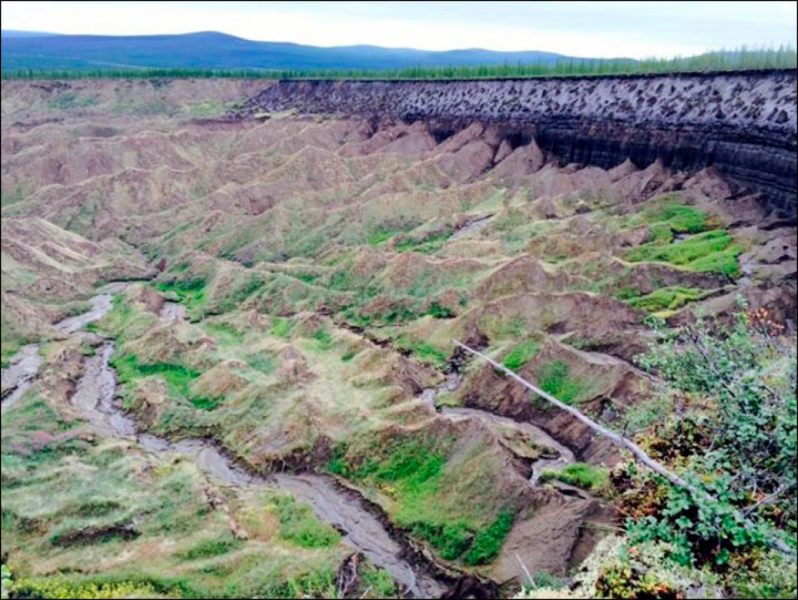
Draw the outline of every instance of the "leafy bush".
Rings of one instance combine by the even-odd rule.
[[[450,308],[446,306],[441,305],[438,301],[433,301],[430,305],[427,314],[428,314],[437,319],[446,319],[453,318],[455,315],[454,311]]]
[[[9,599],[9,592],[12,580],[11,572],[7,565],[3,563],[0,568],[1,570],[0,574],[2,578],[0,590],[0,599],[5,600]]]
[[[789,535],[795,545],[796,509],[794,498],[797,460],[796,343],[778,335],[780,327],[772,322],[766,312],[742,313],[731,326],[701,321],[663,338],[638,360],[642,367],[655,371],[679,390],[700,402],[700,408],[661,424],[651,448],[664,459],[677,462],[683,478],[708,495],[692,495],[682,488],[668,488],[664,501],[655,514],[643,515],[628,525],[632,541],[665,541],[674,548],[672,556],[679,564],[726,564],[736,556],[763,547],[772,539]],[[657,487],[665,484],[656,478],[647,476]],[[691,430],[684,427],[689,422],[695,423]]]
[[[12,590],[15,597],[28,598],[88,599],[94,599],[109,598],[107,599],[138,597],[153,597],[157,591],[151,585],[144,583],[122,582],[112,583],[74,582],[64,577],[54,577],[45,579],[22,579],[14,583]]]

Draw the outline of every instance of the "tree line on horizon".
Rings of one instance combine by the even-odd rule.
[[[2,71],[2,79],[67,79],[100,78],[244,78],[286,80],[321,80],[325,79],[382,80],[512,79],[519,78],[649,74],[751,70],[794,69],[798,68],[798,54],[792,46],[762,49],[750,49],[744,46],[736,49],[715,51],[689,57],[653,58],[640,60],[624,59],[567,59],[552,63],[541,62],[493,65],[429,67],[412,66],[398,69],[330,69],[326,70],[153,68],[139,67],[57,70],[17,69]]]

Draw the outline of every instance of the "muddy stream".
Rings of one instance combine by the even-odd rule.
[[[179,453],[199,465],[208,475],[224,484],[238,487],[268,485],[276,485],[311,505],[318,518],[341,532],[345,543],[385,570],[414,597],[435,598],[443,596],[451,586],[429,574],[436,569],[410,550],[406,543],[394,539],[380,518],[367,508],[365,502],[355,491],[345,488],[331,477],[315,474],[276,474],[264,476],[244,467],[209,439],[186,439],[175,442],[139,431],[135,420],[123,411],[116,397],[116,373],[109,363],[116,348],[114,342],[107,339],[101,342],[94,355],[86,359],[83,374],[71,399],[72,403],[94,427],[105,435],[133,440],[150,453]],[[533,463],[530,484],[537,485],[542,469],[559,469],[574,461],[573,453],[535,425],[506,418],[476,408],[435,408],[446,419],[478,419],[490,426],[516,429],[547,451]],[[37,344],[23,347],[2,373],[3,411],[21,397],[33,382],[41,363]],[[124,289],[124,284],[110,284],[91,300],[91,309],[85,313],[68,318],[56,324],[56,329],[64,333],[83,336],[95,342],[102,338],[80,330],[87,324],[102,318],[113,306],[113,295]],[[460,373],[450,373],[441,385],[422,391],[420,398],[434,407],[439,393],[455,391],[463,381]],[[175,302],[165,302],[159,316],[166,321],[183,320],[186,307]],[[407,559],[408,554],[414,556],[413,562]]]
[[[424,559],[414,556],[412,561],[406,557],[414,554],[407,545],[393,538],[381,520],[367,509],[364,502],[356,492],[344,488],[331,477],[313,474],[279,474],[263,476],[242,466],[212,441],[205,439],[186,439],[175,442],[146,433],[139,432],[135,420],[123,411],[116,397],[116,373],[109,363],[115,351],[114,341],[106,340],[99,345],[94,355],[86,359],[83,374],[71,399],[72,403],[96,429],[105,435],[133,440],[150,453],[178,453],[192,460],[211,477],[224,484],[239,487],[249,486],[276,485],[311,505],[318,518],[342,533],[344,543],[363,554],[374,564],[384,569],[415,598],[437,598],[443,596],[450,586],[429,573],[435,570]],[[3,402],[3,411],[23,395],[33,381],[41,362],[36,345],[22,347],[3,374],[3,389],[10,391]],[[91,299],[92,308],[86,313],[63,320],[55,326],[59,331],[85,337],[96,342],[99,338],[95,334],[80,331],[85,325],[103,317],[113,307],[113,294],[125,288],[113,283]],[[179,303],[167,302],[159,315],[166,321],[181,320],[186,310]]]
[[[2,412],[4,412],[18,400],[25,393],[32,383],[41,364],[38,345],[32,344],[22,347],[11,361],[9,367],[2,370]]]

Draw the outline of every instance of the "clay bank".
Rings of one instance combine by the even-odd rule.
[[[274,111],[295,110],[299,112],[400,119],[407,122],[426,121],[438,139],[444,139],[473,122],[497,124],[496,135],[512,147],[533,143],[562,164],[575,163],[611,168],[629,159],[641,168],[658,160],[674,170],[691,171],[713,166],[735,184],[761,192],[767,207],[782,217],[795,218],[796,206],[796,72],[783,70],[720,73],[502,80],[446,81],[286,81],[274,82],[232,114],[239,119]]]

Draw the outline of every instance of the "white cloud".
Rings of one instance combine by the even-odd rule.
[[[795,42],[796,2],[790,2],[377,2],[33,2],[2,1],[2,28],[73,33],[119,35],[169,33],[215,30],[255,40],[286,41],[323,46],[363,44],[436,50],[477,47],[501,50],[546,50],[577,56],[613,57],[618,56],[640,57],[698,53],[708,49],[743,45],[775,45]]]

